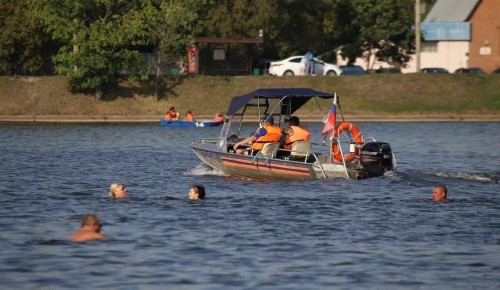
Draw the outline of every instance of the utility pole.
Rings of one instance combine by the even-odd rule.
[[[421,10],[420,1],[421,0],[415,0],[415,44],[416,68],[416,72],[420,72],[420,60],[421,40],[421,33],[420,29],[421,15],[420,8]]]

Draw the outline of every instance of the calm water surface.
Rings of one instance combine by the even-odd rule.
[[[399,169],[382,177],[358,181],[337,179],[302,182],[271,182],[236,179],[206,169],[188,146],[194,138],[218,136],[220,128],[165,129],[155,124],[125,125],[0,125],[0,289],[500,289],[500,124],[493,123],[359,123],[363,135],[390,142],[398,160]],[[70,233],[77,229],[84,213],[96,213],[102,220],[106,240],[79,244],[66,241]],[[123,200],[111,200],[107,195],[109,184],[120,180],[127,186],[129,198]],[[431,202],[431,189],[436,182],[448,185],[450,201],[445,203]],[[194,183],[204,184],[209,198],[196,202],[187,201],[188,188]],[[316,142],[321,142],[321,124],[309,124]],[[253,128],[249,126],[244,131],[251,132]]]

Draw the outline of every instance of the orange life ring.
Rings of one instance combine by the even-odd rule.
[[[334,138],[338,138],[341,132],[346,131],[350,132],[353,140],[357,143],[362,143],[363,139],[362,135],[359,129],[355,124],[348,122],[343,122],[334,128],[334,135],[331,137],[332,141],[332,148],[333,160],[331,161],[338,162],[343,162],[342,154],[340,150],[338,141],[333,141]],[[344,157],[345,160],[349,162],[353,161],[360,153],[360,148],[356,146],[355,152],[348,153]]]

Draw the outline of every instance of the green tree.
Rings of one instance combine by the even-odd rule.
[[[336,46],[336,41],[332,29],[331,12],[334,7],[329,0],[319,1],[288,0],[289,1],[280,1],[276,13],[281,16],[279,30],[276,37],[277,47],[280,57],[287,57],[293,54],[304,54],[309,50],[313,51],[315,55],[321,54],[332,49]]]
[[[146,5],[148,1],[133,0],[129,1],[119,0],[31,0],[37,12],[36,16],[43,24],[45,29],[56,39],[60,41],[63,45],[59,52],[54,58],[57,72],[68,77],[71,89],[79,91],[89,90],[94,91],[97,98],[101,99],[106,85],[113,81],[120,72],[127,72],[132,79],[136,75],[144,75],[147,69],[141,55],[135,47],[147,44],[148,34],[148,16],[142,8]]]
[[[293,54],[304,53],[309,49],[319,53],[329,50],[334,43],[333,35],[331,31],[332,27],[331,13],[333,0],[316,1],[300,0],[257,0],[253,1],[239,0],[208,0],[203,10],[202,19],[198,31],[198,35],[214,37],[257,37],[259,29],[264,29],[264,42],[257,54],[269,57],[287,57]]]
[[[275,43],[274,39],[279,25],[279,14],[276,13],[277,9],[276,1],[264,0],[247,1],[243,0],[209,0],[199,7],[200,20],[196,23],[195,32],[196,36],[230,38],[257,38],[259,34],[259,30],[263,28],[265,41],[261,49],[272,51]]]
[[[187,52],[187,46],[194,42],[193,31],[193,25],[197,18],[197,8],[201,1],[199,0],[158,0],[153,2],[146,8],[149,19],[149,23],[151,31],[151,43],[155,46],[156,57],[155,100],[159,99],[161,83],[161,71],[165,64],[171,64],[184,61],[183,57]]]
[[[51,40],[50,36],[42,31],[33,18],[33,14],[28,2],[30,0],[2,0],[0,3],[0,74],[7,74],[12,75],[19,74],[24,75],[29,74],[33,75],[50,73],[54,72],[51,60],[51,56],[57,52],[57,43]]]
[[[414,51],[414,33],[411,27],[414,22],[414,0],[381,0],[377,1],[367,0],[339,0],[335,8],[337,28],[335,30],[336,36],[342,44],[341,55],[348,60],[351,65],[357,57],[361,57],[368,63],[373,63],[374,59],[387,62],[393,64],[403,66],[409,61],[411,55]]]

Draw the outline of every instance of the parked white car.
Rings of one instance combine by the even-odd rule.
[[[278,61],[271,62],[269,69],[269,74],[279,76],[285,76],[304,75],[304,66],[301,62],[304,56],[293,56],[286,59]],[[322,62],[324,61],[314,58],[314,69],[315,75],[326,75],[331,76],[340,75],[342,71],[339,67],[333,64]]]

